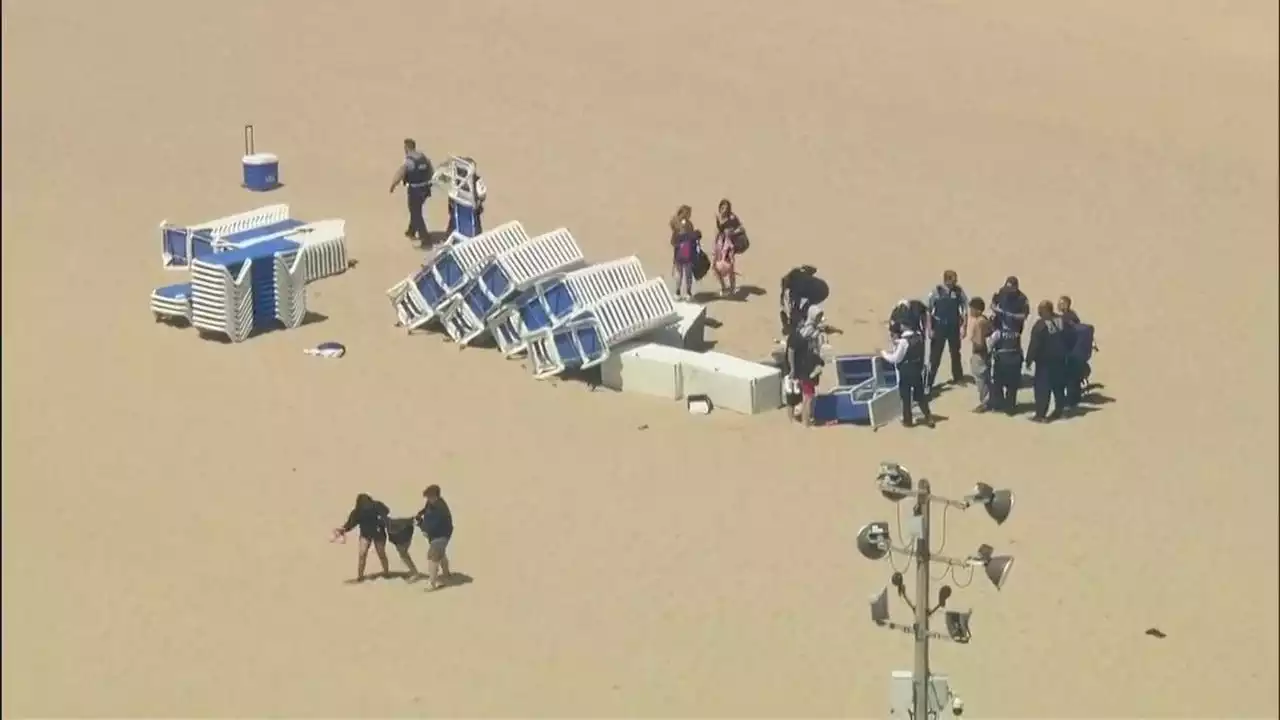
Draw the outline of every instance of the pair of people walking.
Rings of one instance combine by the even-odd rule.
[[[363,582],[366,578],[367,555],[371,547],[375,550],[382,569],[381,577],[391,576],[385,546],[389,539],[409,571],[411,582],[422,577],[409,551],[413,537],[415,524],[428,540],[428,570],[429,590],[437,589],[447,582],[451,574],[447,553],[447,549],[453,533],[453,524],[451,510],[443,497],[439,486],[432,484],[423,491],[424,507],[412,518],[391,518],[388,506],[364,493],[359,494],[345,524],[333,530],[332,541],[345,541],[345,535],[358,528],[360,538],[357,557],[357,574],[353,582]]]

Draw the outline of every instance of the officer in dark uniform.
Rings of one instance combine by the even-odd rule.
[[[1034,362],[1034,388],[1035,414],[1031,420],[1038,422],[1048,422],[1060,417],[1066,405],[1065,391],[1068,351],[1068,332],[1064,330],[1062,318],[1055,314],[1053,302],[1043,301],[1037,307],[1039,318],[1032,327],[1025,363],[1029,369]],[[1054,402],[1053,413],[1048,413],[1051,395]]]
[[[1014,413],[1021,381],[1021,370],[1023,363],[1023,356],[1020,333],[998,327],[989,337],[987,343],[991,357],[991,395],[988,406],[993,410],[1002,410],[1010,415]]]
[[[935,287],[926,301],[930,313],[926,316],[927,332],[930,339],[929,366],[926,388],[931,394],[945,346],[949,345],[953,384],[960,385],[964,379],[961,351],[961,343],[965,336],[965,316],[968,305],[968,296],[958,283],[957,275],[952,269],[943,273],[943,282]]]
[[[398,186],[403,183],[407,189],[409,224],[404,236],[426,244],[431,241],[424,215],[424,206],[431,193],[431,181],[434,171],[431,161],[416,148],[416,142],[412,139],[405,139],[403,144],[405,155],[404,161],[397,171],[390,187],[390,192],[394,193]]]
[[[1020,291],[1018,277],[1009,275],[1003,287],[993,294],[991,306],[995,325],[997,329],[1009,329],[1016,333],[1021,334],[1024,329],[1025,321],[1030,311],[1029,301],[1026,295]]]
[[[912,406],[913,401],[919,405],[925,423],[929,428],[934,428],[934,422],[925,388],[925,342],[922,334],[908,327],[893,322],[890,327],[890,333],[895,339],[895,345],[892,351],[881,351],[882,358],[897,367],[899,378],[899,392],[902,404],[902,423],[906,428],[914,425]]]

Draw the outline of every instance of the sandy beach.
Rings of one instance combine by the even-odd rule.
[[[887,717],[889,673],[911,667],[911,641],[870,623],[865,599],[889,581],[890,566],[862,560],[852,545],[858,526],[894,513],[873,486],[877,463],[893,459],[957,497],[980,481],[1017,491],[1016,514],[999,529],[977,512],[949,514],[945,552],[963,555],[984,541],[1018,558],[1008,586],[957,588],[954,603],[974,608],[972,644],[936,644],[933,660],[975,717],[1277,717],[1280,625],[1277,310],[1278,4],[1264,0],[1015,2],[1011,0],[582,2],[550,0],[116,2],[4,0],[3,13],[3,676],[4,717]],[[987,297],[1012,273],[1034,302],[1067,294],[1098,331],[1093,412],[1056,424],[970,414],[972,390],[944,393],[936,430],[797,428],[778,414],[690,416],[679,403],[530,378],[518,361],[399,329],[383,291],[418,267],[423,255],[403,238],[404,196],[386,191],[406,136],[435,158],[475,156],[489,187],[488,223],[519,219],[532,233],[568,226],[595,262],[637,253],[652,276],[669,270],[666,219],[683,202],[707,228],[720,198],[730,198],[752,234],[741,281],[766,293],[709,306],[715,350],[761,359],[777,333],[777,278],[795,264],[814,264],[833,289],[826,307],[838,352],[885,346],[883,319],[897,298],[922,295],[951,267],[971,294]],[[157,223],[191,223],[277,202],[305,219],[345,218],[355,269],[311,286],[307,303],[320,321],[231,346],[152,322],[146,295],[183,275],[160,269]],[[325,542],[361,491],[408,515],[429,483],[441,484],[455,514],[452,565],[470,581],[433,593],[394,579],[351,586],[355,547]],[[242,125],[255,124],[258,149],[280,155],[283,189],[259,196],[239,188]],[[302,349],[332,339],[349,348],[341,361],[306,357]],[[444,226],[444,199],[429,203],[431,226]]]

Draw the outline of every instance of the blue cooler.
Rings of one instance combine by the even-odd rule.
[[[276,155],[265,153],[255,153],[246,155],[242,158],[243,170],[243,187],[251,191],[260,192],[275,189],[278,185],[279,161]]]
[[[254,130],[252,125],[246,125],[244,129],[244,154],[242,158],[243,176],[243,187],[251,191],[260,192],[272,190],[279,186],[279,161],[276,155],[268,153],[256,153],[254,145]]]

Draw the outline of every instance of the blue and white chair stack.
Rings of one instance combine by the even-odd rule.
[[[161,248],[162,266],[167,269],[188,269],[196,259],[274,239],[285,238],[298,243],[302,248],[304,272],[308,282],[344,272],[349,267],[345,243],[345,221],[337,219],[309,222],[291,217],[288,204],[276,204],[189,227],[176,226],[165,222],[161,223]]]
[[[512,221],[469,239],[454,233],[442,248],[418,271],[386,291],[397,314],[398,325],[411,332],[438,319],[440,312],[475,275],[489,258],[528,242],[529,238],[520,222]]]
[[[612,347],[677,322],[679,316],[665,278],[653,278],[640,285],[616,292],[594,303],[577,317],[559,327],[535,332],[526,341],[532,372],[537,379],[544,379],[569,371],[584,370],[601,364],[608,358]]]
[[[487,195],[487,188],[479,176],[474,159],[458,156],[452,156],[433,174],[432,183],[447,190],[449,218],[448,233],[467,237],[473,237],[483,232],[482,224],[483,204]]]
[[[232,342],[242,342],[254,331],[279,327],[292,328],[301,325],[306,313],[305,280],[299,260],[300,246],[289,240],[273,239],[191,260],[191,324],[201,331],[225,336]]]
[[[474,276],[441,313],[441,319],[446,331],[457,343],[465,345],[487,332],[491,317],[506,308],[507,303],[539,281],[581,267],[585,262],[584,253],[571,233],[563,227],[533,238],[522,244],[486,259]]]
[[[643,284],[647,279],[638,257],[629,257],[593,265],[541,281],[492,316],[489,322],[489,329],[500,349],[509,358],[525,351],[528,337],[537,332],[556,329],[578,316],[593,304],[618,291]]]

